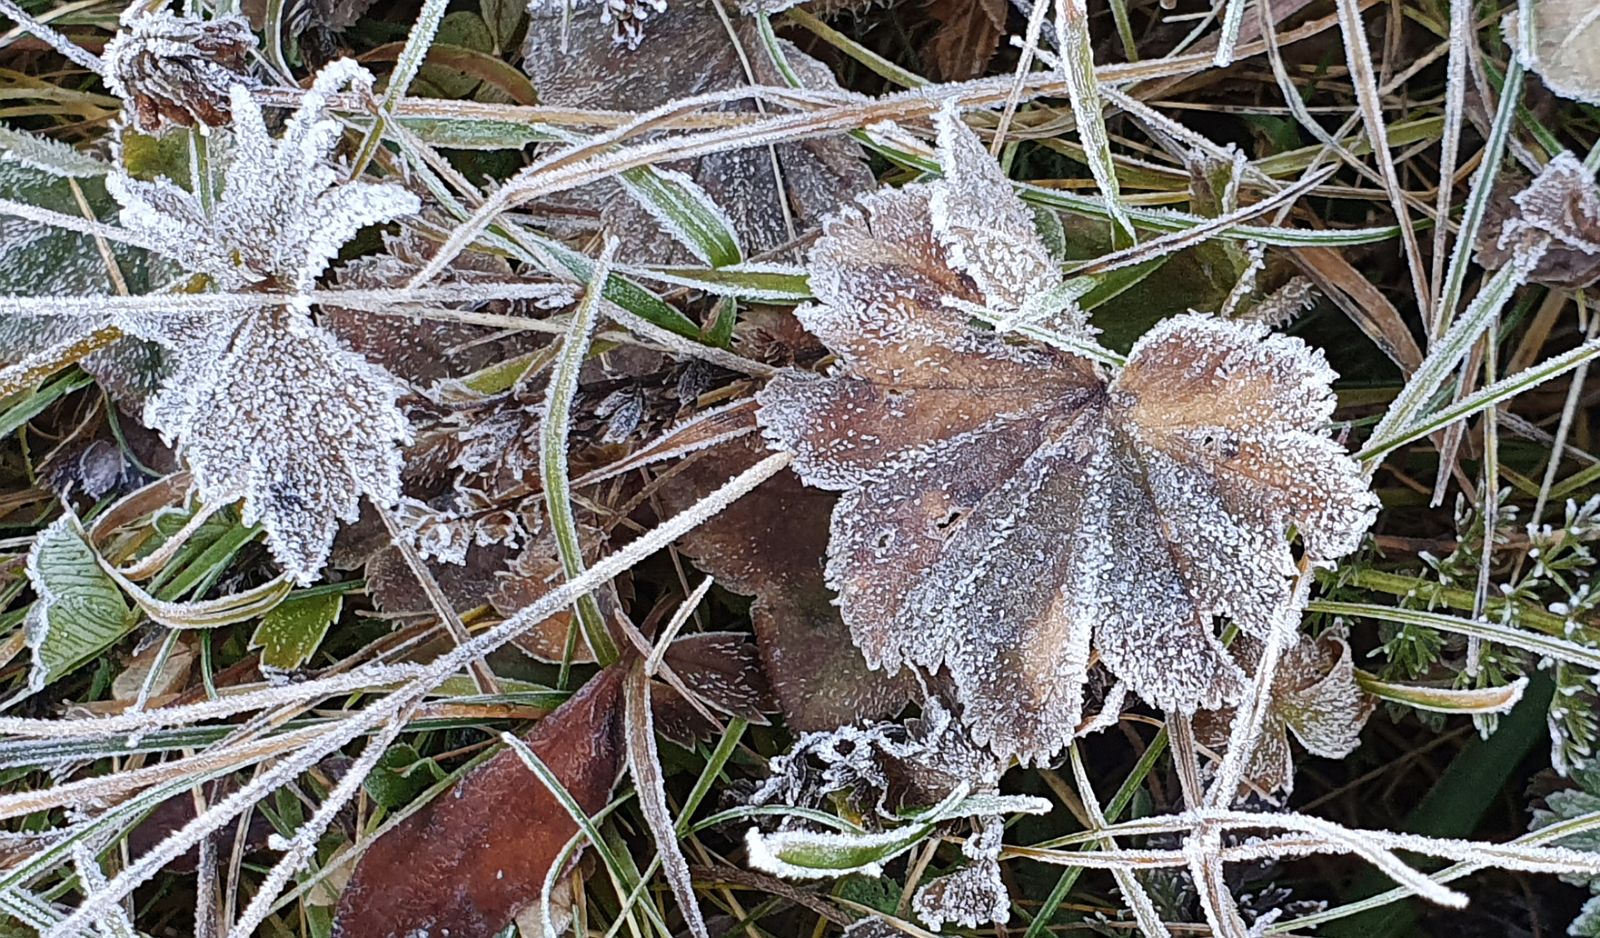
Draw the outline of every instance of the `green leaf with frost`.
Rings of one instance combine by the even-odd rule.
[[[119,587],[103,570],[76,517],[68,512],[40,532],[27,558],[26,573],[38,597],[25,620],[26,641],[32,653],[33,666],[29,676],[27,693],[35,692],[93,659],[129,632],[138,621]]]
[[[342,594],[338,592],[321,592],[307,591],[301,595],[289,597],[264,616],[251,638],[250,647],[261,649],[261,665],[264,670],[291,671],[300,668],[312,657],[342,610]]]

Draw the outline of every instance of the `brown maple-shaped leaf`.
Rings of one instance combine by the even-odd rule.
[[[1133,347],[1125,367],[1112,376],[1084,357],[972,326],[961,306],[1038,315],[1060,282],[1027,212],[972,133],[948,110],[938,121],[945,181],[872,194],[830,220],[811,255],[812,288],[819,301],[796,314],[840,359],[830,376],[785,372],[760,393],[760,420],[770,441],[791,451],[804,482],[842,493],[832,517],[827,577],[856,642],[873,668],[946,670],[973,736],[1000,754],[1040,761],[1064,748],[1079,720],[1092,644],[1109,670],[1152,705],[1185,713],[1237,700],[1246,678],[1215,637],[1216,617],[1229,617],[1249,634],[1288,643],[1295,634],[1276,613],[1290,598],[1291,524],[1314,561],[1353,551],[1377,507],[1357,464],[1328,435],[1334,375],[1319,352],[1260,326],[1190,314],[1159,323]],[[1080,342],[1092,341],[1081,315],[1068,306],[1048,320]]]
[[[1290,731],[1313,755],[1337,759],[1344,758],[1358,746],[1360,733],[1374,710],[1377,699],[1363,691],[1357,681],[1350,648],[1342,637],[1326,634],[1318,638],[1303,637],[1283,652],[1274,676],[1262,728],[1245,775],[1250,784],[1269,797],[1279,794],[1286,798],[1293,790],[1294,767],[1288,739]],[[1197,713],[1194,721],[1197,739],[1217,752],[1226,751],[1235,713],[1233,707]],[[1259,657],[1262,645],[1242,635],[1232,649],[1252,665]]]
[[[333,929],[334,938],[406,938],[417,935],[491,936],[504,929],[518,911],[537,900],[549,868],[578,829],[567,810],[515,752],[505,751],[484,764],[368,847],[339,902]],[[604,806],[623,768],[621,717],[622,666],[604,670],[530,732],[525,740],[583,810],[591,815]]]

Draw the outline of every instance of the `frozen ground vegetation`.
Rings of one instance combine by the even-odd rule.
[[[1600,14],[1580,0],[487,0],[0,3],[0,399],[0,937],[641,938],[1127,935],[1600,936],[1600,386],[1589,380],[1600,324]]]

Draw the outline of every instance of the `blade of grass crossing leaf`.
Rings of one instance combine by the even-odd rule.
[[[715,268],[741,263],[744,255],[730,218],[692,178],[680,172],[649,167],[639,167],[621,173],[619,177],[629,192],[680,242],[704,262]]]
[[[666,798],[665,783],[656,747],[650,697],[650,680],[642,658],[634,662],[624,683],[626,749],[628,762],[643,814],[655,840],[662,867],[692,935],[696,938],[710,938],[694,892],[689,867],[678,844],[678,822],[674,821]]]
[[[1135,237],[1134,227],[1123,206],[1097,83],[1085,0],[1056,0],[1056,25],[1061,51],[1062,72],[1090,169],[1099,189],[1110,219],[1130,238]]]
[[[74,371],[55,380],[36,391],[14,401],[7,409],[0,413],[0,440],[8,436],[41,412],[53,402],[68,394],[91,384],[93,379],[81,372]],[[0,397],[0,403],[5,403],[4,399]]]
[[[1143,785],[1145,780],[1168,747],[1168,732],[1163,727],[1151,741],[1130,773],[1105,807],[1103,814],[1108,824],[1117,821]],[[1069,895],[1085,868],[1074,866],[1066,869],[1042,904],[1036,917],[1030,922],[1023,938],[1044,938],[1056,913]],[[1098,849],[1098,842],[1090,842],[1083,848],[1089,850]]]
[[[574,313],[552,375],[542,417],[540,462],[546,507],[562,565],[569,580],[577,579],[585,572],[581,543],[571,502],[567,457],[570,414],[581,370],[599,314],[602,286],[608,279],[611,260],[618,244],[613,238],[605,244],[581,303]],[[576,605],[577,620],[596,661],[603,666],[615,662],[619,653],[592,593],[579,596]]]
[[[1329,600],[1313,600],[1307,607],[1309,611],[1333,615],[1368,618],[1400,624],[1425,627],[1503,644],[1593,670],[1600,670],[1600,651],[1563,638],[1518,628],[1488,619],[1471,619],[1439,613],[1372,604],[1342,602]]]
[[[568,813],[610,874],[623,886],[631,889],[638,882],[610,848],[607,840],[593,821],[565,788],[551,770],[526,743],[511,733],[501,733],[501,741],[509,746],[546,787]],[[554,930],[547,927],[546,938],[554,938]],[[659,923],[663,934],[670,934],[663,923]],[[644,908],[653,912],[653,906],[643,902]]]
[[[375,120],[364,139],[356,157],[352,162],[351,179],[357,178],[363,173],[381,141],[385,126],[421,67],[435,38],[448,6],[448,0],[424,0],[422,7],[391,73],[384,97]]]
[[[1496,272],[1485,285],[1461,319],[1454,323],[1448,332],[1435,343],[1418,369],[1408,380],[1374,431],[1373,440],[1380,440],[1416,423],[1423,410],[1478,341],[1496,320],[1500,311],[1513,292],[1523,281],[1536,258],[1524,256],[1518,261]]]

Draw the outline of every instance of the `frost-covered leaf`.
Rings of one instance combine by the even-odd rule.
[[[90,154],[56,140],[0,125],[0,162],[16,163],[37,171],[64,178],[91,178],[105,175],[110,169],[109,164]]]
[[[1543,252],[1527,276],[1533,282],[1574,288],[1588,286],[1600,278],[1600,184],[1574,155],[1565,151],[1555,157],[1527,187],[1506,199],[1498,195],[1483,226],[1487,236],[1479,246],[1478,261],[1490,270],[1510,265],[1517,254],[1543,247]]]
[[[94,237],[9,215],[0,215],[0,293],[29,296],[88,295],[111,293],[115,285]],[[101,219],[115,216],[116,204],[106,192],[104,180],[94,177],[69,178],[57,170],[37,168],[35,159],[17,156],[14,148],[0,162],[0,197],[78,217],[82,214],[72,187],[78,186],[92,211]],[[157,386],[165,364],[159,348],[138,340],[124,340],[88,356],[80,364],[120,400],[137,405]],[[0,364],[8,364],[80,337],[105,323],[64,316],[25,316],[0,314]],[[139,290],[166,276],[165,264],[139,249],[115,243],[109,247],[129,287]]]
[[[36,691],[94,658],[129,632],[139,622],[116,583],[102,570],[99,559],[75,516],[67,512],[38,534],[27,558],[27,573],[37,597],[25,620],[27,643],[33,655],[27,690]]]
[[[1291,732],[1310,753],[1327,758],[1342,759],[1359,746],[1359,736],[1376,705],[1376,699],[1363,691],[1357,680],[1349,645],[1339,636],[1325,635],[1315,639],[1303,637],[1283,652],[1273,680],[1270,699],[1246,778],[1269,797],[1281,793],[1285,798],[1293,791],[1294,767],[1287,734]],[[1195,721],[1196,736],[1219,753],[1227,748],[1235,712],[1232,708],[1197,713]],[[1242,635],[1233,648],[1253,673],[1262,645]]]
[[[387,373],[342,348],[300,310],[286,307],[265,310],[244,319],[214,357],[178,344],[169,345],[178,359],[177,370],[146,408],[145,422],[180,443],[202,501],[215,504],[244,500],[243,523],[265,525],[268,545],[277,561],[301,584],[313,580],[325,562],[340,521],[355,521],[362,494],[385,506],[399,499],[400,442],[409,437],[408,425],[396,404],[401,388]]]
[[[1590,0],[1531,0],[1532,22],[1523,22],[1518,12],[1509,13],[1506,22],[1507,37],[1523,65],[1538,74],[1550,90],[1562,96],[1592,104],[1600,104],[1600,60],[1594,53],[1600,42],[1600,8]]]
[[[919,889],[912,902],[919,918],[930,928],[938,932],[947,923],[964,928],[976,928],[992,924],[1006,924],[1010,913],[1010,896],[1002,877],[998,861],[1004,830],[1003,820],[998,816],[989,816],[980,821],[975,832],[964,842],[962,852],[970,862],[960,870],[934,879]]]
[[[786,83],[762,49],[754,23],[737,18],[732,38],[709,0],[677,0],[649,22],[650,40],[633,50],[612,44],[611,27],[583,9],[567,13],[563,0],[533,3],[523,63],[545,105],[642,111],[688,96],[736,88],[749,84],[738,46],[746,50],[755,83],[782,87]],[[856,194],[875,186],[857,145],[843,136],[718,152],[687,162],[657,168],[685,174],[724,213],[746,254],[753,256],[784,245]],[[628,262],[674,263],[691,261],[694,256],[660,225],[660,210],[645,207],[615,183],[588,186],[561,199],[598,215],[607,229],[630,233],[617,259]],[[824,65],[785,43],[786,57],[807,88],[838,92],[838,85]],[[729,109],[750,109],[743,102]]]
[[[119,32],[106,45],[102,59],[107,87],[125,101],[139,128],[154,132],[166,125],[220,127],[230,119],[229,87],[255,84],[248,74],[250,56],[257,42],[244,16],[223,16],[210,20],[178,15],[167,9],[151,11],[145,3],[134,3],[123,12]]]
[[[510,922],[517,911],[536,901],[551,865],[578,829],[565,807],[511,750],[483,764],[376,841],[364,853],[340,901],[333,929],[334,938],[396,938],[413,935],[495,935]],[[621,698],[623,667],[602,671],[552,714],[542,719],[526,738],[529,748],[547,765],[583,811],[592,815],[606,804],[623,765]]]
[[[309,290],[342,245],[363,227],[417,212],[420,201],[398,185],[340,181],[340,171],[328,161],[342,128],[326,111],[328,96],[345,87],[370,91],[372,76],[350,59],[324,67],[277,139],[269,133],[261,109],[241,85],[232,86],[233,126],[223,192],[208,213],[197,196],[165,179],[146,182],[115,172],[107,182],[122,206],[122,225],[160,248],[188,271],[207,274],[223,290],[259,285],[276,290]]]
[[[396,405],[402,387],[386,372],[345,349],[311,322],[308,304],[297,298],[281,306],[226,316],[165,311],[124,316],[118,324],[126,331],[165,346],[175,360],[175,372],[145,409],[145,422],[180,444],[203,502],[217,505],[242,499],[244,524],[263,523],[273,555],[298,582],[311,582],[324,564],[340,520],[354,521],[361,494],[385,506],[399,499],[400,442],[409,439],[409,426]],[[208,212],[197,197],[167,179],[144,183],[117,172],[108,179],[113,194],[123,203],[122,222],[192,272],[204,273],[222,290],[308,291],[342,244],[363,227],[417,211],[417,197],[395,185],[339,181],[339,171],[327,161],[341,129],[326,113],[326,96],[347,85],[370,89],[371,76],[348,60],[324,68],[278,140],[268,133],[262,112],[242,86],[233,88],[234,127],[222,194]]]
[[[1005,284],[981,291],[994,263],[977,238],[952,253],[946,243],[962,237],[948,205],[957,190],[941,182],[870,195],[829,221],[810,258],[818,304],[798,310],[801,321],[841,359],[830,377],[784,373],[760,393],[760,420],[770,441],[795,453],[795,469],[808,484],[843,493],[833,514],[827,574],[856,642],[873,668],[947,669],[974,737],[1001,754],[1040,761],[1063,748],[1079,721],[1091,643],[1112,673],[1154,706],[1183,712],[1224,705],[1244,691],[1244,675],[1216,639],[1214,617],[1228,616],[1248,633],[1288,644],[1294,636],[1273,618],[1290,597],[1292,524],[1312,560],[1335,558],[1356,548],[1377,507],[1357,464],[1328,435],[1334,375],[1319,352],[1263,327],[1190,314],[1163,321],[1135,344],[1121,373],[1109,377],[1086,358],[974,328],[958,309],[998,305]],[[1016,197],[977,167],[957,168],[963,196],[1011,205]],[[944,164],[987,158],[965,129],[951,122],[944,138]]]

